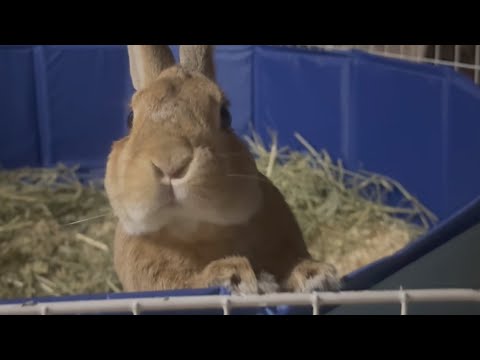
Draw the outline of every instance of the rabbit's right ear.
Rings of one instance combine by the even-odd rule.
[[[128,45],[128,52],[130,69],[130,73],[134,88],[138,90],[148,86],[151,82],[157,78],[161,71],[175,64],[175,59],[168,45]]]
[[[185,68],[192,71],[197,71],[203,74],[215,82],[214,49],[212,45],[181,45],[179,51],[180,60],[180,64]]]

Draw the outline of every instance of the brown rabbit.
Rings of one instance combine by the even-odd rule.
[[[298,224],[281,194],[273,184],[257,170],[255,161],[245,144],[235,135],[231,127],[227,100],[215,80],[215,72],[212,47],[204,45],[180,46],[180,64],[176,66],[170,48],[165,45],[128,45],[131,77],[136,91],[131,102],[133,117],[130,133],[124,138],[114,143],[108,159],[105,183],[110,203],[119,220],[114,243],[114,258],[115,268],[125,291],[145,291],[223,286],[238,294],[284,291],[338,290],[339,284],[334,268],[311,259]]]

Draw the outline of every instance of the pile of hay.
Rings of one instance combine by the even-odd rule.
[[[115,224],[104,190],[98,184],[82,185],[76,175],[75,169],[59,166],[52,169],[24,169],[0,172],[0,299],[40,296],[84,294],[121,291],[121,287],[113,270],[111,248]],[[268,150],[256,136],[247,139],[257,159],[259,169],[272,179],[283,193],[291,206],[305,234],[309,249],[315,258],[335,263],[341,273],[346,273],[397,250],[426,231],[435,217],[395,182],[378,175],[351,173],[342,168],[341,163],[334,164],[326,152],[318,153],[297,134],[298,139],[305,145],[307,152],[300,153],[284,149],[278,149],[274,141]],[[393,208],[383,204],[383,195],[395,189],[401,190],[410,207]],[[410,215],[412,222],[398,219],[397,214]],[[420,225],[413,224],[416,217],[421,220]],[[375,191],[367,192],[372,186]]]
[[[112,267],[111,254],[111,245],[114,229],[114,224],[105,194],[100,187],[93,184],[89,186],[82,185],[76,177],[75,169],[59,166],[52,169],[24,169],[0,172],[0,299],[39,296],[64,295],[119,291],[120,287]],[[91,221],[74,222],[92,218]]]

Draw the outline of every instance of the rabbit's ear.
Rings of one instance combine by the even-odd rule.
[[[175,64],[175,61],[173,55],[168,45],[128,45],[128,52],[131,78],[135,89],[138,90],[145,87],[158,77],[161,71]]]
[[[215,82],[214,50],[213,46],[209,45],[181,45],[179,51],[180,63],[184,68],[188,70],[200,72]]]

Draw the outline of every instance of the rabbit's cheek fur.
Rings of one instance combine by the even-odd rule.
[[[258,181],[256,177],[228,176],[232,173],[245,173],[247,169],[231,169],[231,159],[216,155],[208,148],[198,147],[195,152],[195,158],[191,165],[190,178],[185,188],[186,194],[185,200],[182,204],[189,216],[203,222],[226,226],[244,224],[259,210],[262,202],[262,195]]]
[[[128,148],[128,137],[114,144],[113,148],[107,164],[107,170],[105,178],[105,185],[111,206],[115,214],[129,234],[140,234],[155,231],[164,226],[169,220],[169,215],[159,216],[158,211],[163,204],[169,201],[168,187],[155,181],[150,164],[139,156],[131,157]]]

